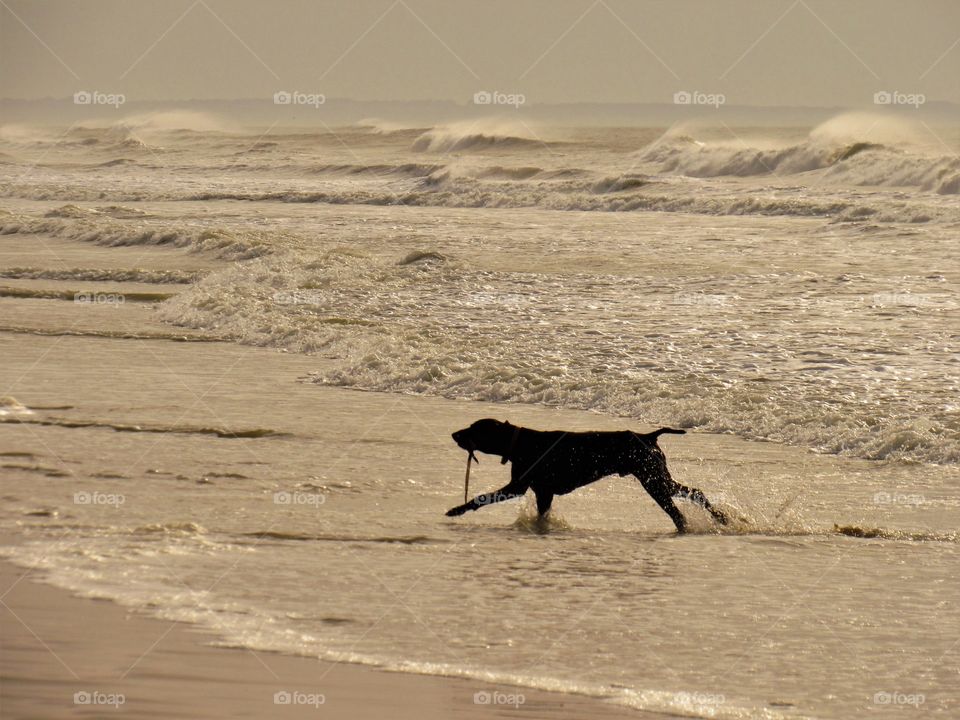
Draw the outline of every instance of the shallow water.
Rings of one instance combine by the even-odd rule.
[[[529,498],[452,521],[440,514],[458,500],[460,454],[437,439],[458,416],[473,416],[469,408],[424,406],[414,397],[401,410],[378,399],[352,401],[350,392],[332,389],[312,402],[356,405],[350,413],[402,415],[408,427],[392,431],[372,430],[358,454],[355,437],[336,437],[334,426],[350,427],[338,411],[313,426],[321,439],[211,440],[162,436],[146,470],[136,464],[154,439],[131,432],[121,451],[110,437],[113,466],[85,459],[67,490],[91,494],[90,503],[76,505],[59,482],[40,493],[36,482],[10,485],[5,524],[20,522],[28,543],[2,552],[74,590],[214,629],[226,645],[290,652],[414,672],[429,672],[593,694],[642,709],[709,717],[852,717],[867,711],[899,713],[874,703],[876,693],[924,695],[923,711],[950,715],[956,707],[951,628],[959,621],[951,598],[957,595],[956,473],[935,469],[920,488],[910,472],[895,465],[804,456],[771,446],[764,456],[743,443],[714,445],[693,435],[664,442],[675,476],[697,483],[737,520],[720,532],[702,512],[683,504],[694,531],[680,537],[636,483],[614,478],[560,499],[548,523],[536,522]],[[500,465],[482,460],[472,484],[480,492],[504,482]],[[68,461],[101,454],[88,441],[65,439],[57,444]],[[294,427],[299,405],[268,419],[271,426]],[[52,518],[23,517],[40,507],[60,513]],[[210,443],[252,443],[241,450]]]
[[[306,359],[210,344],[118,340],[142,323],[143,308],[95,309],[105,320],[102,338],[4,336],[4,369],[23,384],[10,392],[22,400],[71,376],[69,411],[35,408],[28,425],[5,424],[3,451],[35,454],[2,456],[8,507],[2,519],[28,542],[2,551],[65,587],[212,628],[229,644],[595,694],[634,707],[700,717],[852,717],[861,714],[956,714],[957,463],[960,458],[956,160],[912,143],[843,136],[835,126],[812,131],[783,129],[754,138],[750,156],[711,135],[612,130],[505,130],[352,128],[280,135],[80,129],[55,145],[56,134],[2,132],[2,232],[32,242],[78,240],[105,246],[194,248],[236,262],[197,271],[98,267],[96,259],[8,270],[0,286],[43,280],[62,293],[93,281],[155,283],[159,293],[181,291],[150,314],[171,330],[314,354]],[[687,505],[694,532],[680,537],[636,483],[613,478],[563,498],[547,524],[536,523],[527,499],[448,521],[441,511],[458,501],[462,457],[448,435],[485,413],[545,429],[671,425],[701,432],[662,441],[674,475],[699,487],[739,520],[723,532]],[[483,456],[471,484],[479,491],[502,485],[505,470]],[[197,405],[183,389],[214,382],[229,368],[229,388]],[[57,303],[63,301],[5,297],[3,303]]]

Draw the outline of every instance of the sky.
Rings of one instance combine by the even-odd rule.
[[[678,91],[723,94],[727,104],[828,107],[866,105],[878,91],[923,94],[927,101],[960,101],[960,0],[275,0],[0,0],[0,98],[68,97],[81,90],[124,94],[127,100],[267,98],[282,90],[364,100],[443,100],[467,103],[479,91],[523,94],[527,103],[669,103]]]

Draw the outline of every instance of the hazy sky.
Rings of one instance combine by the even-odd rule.
[[[280,90],[322,93],[329,97],[387,100],[441,99],[468,102],[479,89],[524,93],[529,103],[577,102],[669,102],[678,89],[724,94],[730,104],[846,106],[868,104],[877,90],[924,93],[928,100],[960,100],[960,0],[333,0],[0,0],[0,97],[65,97],[80,89],[124,93],[129,100],[267,97]]]

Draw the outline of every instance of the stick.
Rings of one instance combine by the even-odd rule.
[[[464,500],[464,504],[468,503],[470,473],[472,456],[468,453],[465,479]]]

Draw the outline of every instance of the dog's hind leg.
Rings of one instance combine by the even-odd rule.
[[[686,533],[686,521],[682,514],[673,502],[671,497],[667,496],[658,497],[657,495],[653,495],[654,499],[663,510],[668,514],[675,525],[679,533]]]
[[[728,519],[724,513],[712,506],[712,505],[700,489],[687,487],[679,484],[674,495],[685,498],[709,511],[716,521],[723,525],[728,524]]]
[[[554,495],[554,493],[547,491],[539,491],[535,490],[538,512],[541,517],[545,516],[551,506]]]

